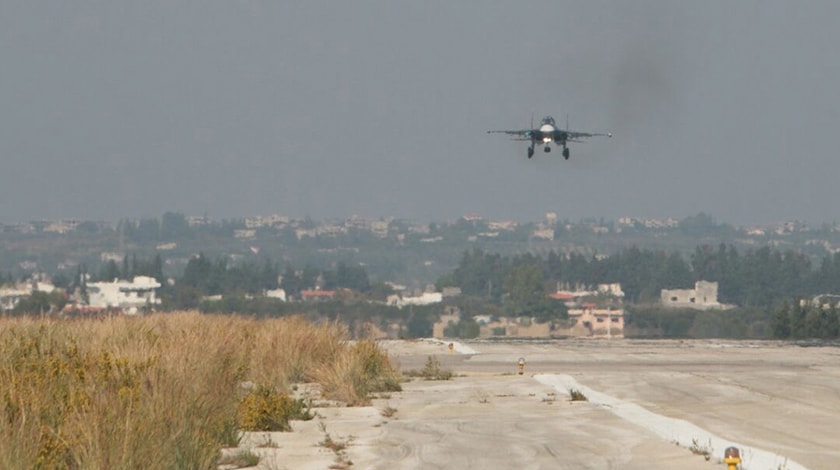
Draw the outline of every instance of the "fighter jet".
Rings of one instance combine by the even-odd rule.
[[[567,161],[570,156],[570,152],[567,146],[568,142],[581,142],[581,138],[600,136],[612,137],[612,133],[598,133],[576,132],[568,130],[568,123],[565,130],[560,129],[556,126],[555,121],[551,116],[547,116],[541,120],[540,126],[535,129],[532,123],[531,129],[519,130],[491,130],[486,132],[491,133],[502,133],[514,136],[514,140],[531,141],[527,151],[527,155],[529,159],[533,157],[536,144],[544,145],[544,152],[550,152],[551,148],[549,144],[552,142],[563,147],[563,156]]]

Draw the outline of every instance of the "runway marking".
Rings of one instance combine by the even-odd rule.
[[[733,442],[717,436],[687,421],[656,414],[640,406],[597,391],[580,384],[572,376],[557,374],[538,374],[533,377],[539,382],[552,387],[561,392],[567,393],[573,389],[579,390],[587,397],[589,402],[603,407],[619,417],[649,430],[663,439],[677,444],[682,447],[690,448],[696,445],[711,447],[714,458],[722,459],[724,450],[731,446],[740,448],[742,461],[740,468],[744,470],[761,470],[781,468],[787,470],[808,470],[804,466],[786,457],[761,449]]]

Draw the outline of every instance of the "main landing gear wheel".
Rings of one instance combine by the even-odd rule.
[[[570,156],[570,152],[568,148],[564,148],[563,151],[563,155],[566,160],[568,160]]]
[[[534,148],[532,147],[528,147],[527,152],[527,156],[529,159],[532,158],[532,157],[534,153]]]
[[[552,149],[548,146],[547,145],[544,149],[545,154],[546,153],[549,153],[551,150]]]

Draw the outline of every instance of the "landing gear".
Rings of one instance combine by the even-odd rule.
[[[547,153],[548,153],[552,150],[551,149],[547,144],[544,148],[544,152]]]
[[[566,147],[564,147],[563,152],[564,159],[568,160],[570,156],[570,152],[568,148]]]
[[[527,152],[527,156],[529,159],[533,157],[534,153],[534,149],[531,145],[531,147],[528,147]]]

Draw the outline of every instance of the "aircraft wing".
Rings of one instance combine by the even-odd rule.
[[[574,140],[582,138],[586,138],[600,136],[612,137],[612,133],[592,133],[569,131],[565,131],[568,140]]]
[[[532,136],[533,130],[528,129],[526,130],[493,130],[487,131],[488,134],[495,133],[501,133],[509,135],[516,137],[526,138],[530,138]]]

